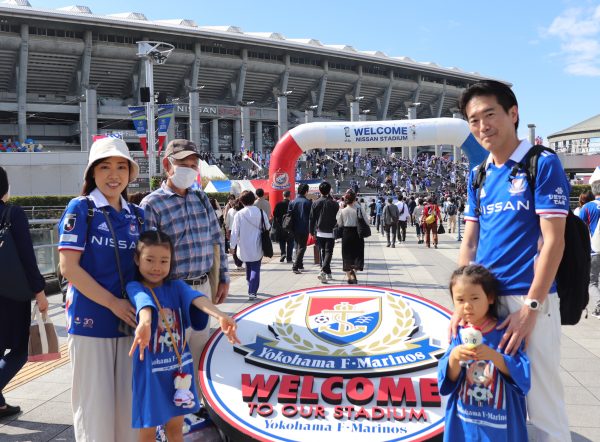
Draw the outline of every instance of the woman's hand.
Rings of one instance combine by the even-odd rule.
[[[47,311],[49,306],[49,304],[46,296],[44,290],[41,291],[35,294],[35,298],[37,306],[40,312],[43,313]]]
[[[121,298],[114,297],[109,308],[113,314],[133,328],[136,328],[137,324],[136,319],[136,313],[134,308],[128,300]]]
[[[219,316],[219,321],[221,329],[228,339],[228,341],[232,344],[238,343],[239,344],[241,343],[237,336],[236,332],[237,328],[237,323],[230,317],[226,315]]]

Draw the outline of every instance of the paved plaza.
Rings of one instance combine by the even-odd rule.
[[[49,297],[51,303],[50,314],[57,327],[63,350],[63,359],[37,368],[35,364],[27,364],[7,390],[6,396],[8,403],[21,406],[23,411],[20,415],[0,421],[0,442],[51,441],[74,441],[70,403],[70,365],[65,351],[66,345],[65,321],[60,294]],[[374,232],[367,244],[365,252],[365,271],[358,274],[358,280],[360,285],[374,285],[401,290],[427,298],[449,308],[451,304],[447,288],[449,276],[456,266],[459,243],[453,235],[441,235],[439,249],[429,249],[417,244],[414,234],[408,235],[407,243],[388,249],[383,236]],[[563,327],[561,351],[562,376],[565,388],[568,415],[574,442],[587,441],[600,441],[600,320],[590,317],[576,325]],[[262,267],[259,300],[286,292],[321,285],[317,278],[319,266],[313,265],[313,248],[309,246],[305,260],[306,272],[299,276],[292,273],[290,264],[280,263],[277,255]],[[223,309],[233,314],[249,306],[246,281],[243,273],[234,271],[229,297]],[[335,284],[346,283],[341,268],[341,246],[337,243],[332,266]]]

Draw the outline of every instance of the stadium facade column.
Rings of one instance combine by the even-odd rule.
[[[87,89],[89,86],[91,67],[91,61],[93,45],[92,37],[92,33],[89,29],[84,32],[84,49],[81,60],[81,75],[79,89],[80,97],[79,101],[80,111],[80,117],[79,121],[80,129],[80,145],[81,151],[89,151],[91,138],[88,130],[87,119]]]
[[[17,97],[18,125],[18,140],[23,144],[27,138],[27,80],[28,76],[29,30],[28,24],[21,24],[21,42],[19,60]]]
[[[86,125],[86,144],[91,147],[92,137],[97,134],[97,93],[95,88],[88,87],[85,94],[86,96],[86,113],[85,117]]]
[[[246,105],[240,105],[240,112],[241,136],[244,140],[244,148],[247,150],[256,150],[256,146],[253,146],[252,139],[251,131],[250,129],[251,125],[250,120],[250,108]]]
[[[81,151],[85,151],[85,152],[89,151],[90,146],[89,141],[90,138],[87,129],[87,111],[86,113],[87,104],[85,99],[85,95],[79,100],[80,112],[79,122],[80,128],[80,145]]]
[[[210,141],[211,150],[214,155],[217,155],[219,152],[219,123],[218,125],[219,119],[215,118],[211,120]]]
[[[403,154],[403,158],[406,151],[408,153],[408,157],[410,160],[414,159],[417,155],[418,151],[418,147],[416,146],[411,146],[407,148],[405,147],[402,148]],[[417,119],[417,103],[411,103],[408,107],[408,119],[410,120]]]
[[[241,120],[236,118],[233,122],[233,153],[235,153],[240,152],[241,146]]]
[[[258,120],[255,123],[255,150],[262,153],[263,151],[262,127],[262,121]]]
[[[536,125],[534,124],[528,124],[528,139],[531,144],[533,145],[537,144],[535,143],[536,135]]]
[[[454,145],[456,146],[453,146],[453,154],[454,162],[458,165],[461,161],[462,155],[461,148],[462,147]],[[457,118],[462,119],[462,114],[457,110],[452,112],[454,113],[452,114],[453,118]]]
[[[277,97],[277,104],[278,126],[278,140],[281,140],[283,136],[288,130],[288,117],[287,96],[284,94],[279,94]]]
[[[200,126],[199,98],[199,92],[196,90],[191,90],[189,93],[189,122],[190,140],[198,146],[200,146],[201,131]]]

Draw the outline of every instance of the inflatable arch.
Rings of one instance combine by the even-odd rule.
[[[302,124],[286,132],[276,145],[271,156],[269,171],[269,197],[272,208],[282,199],[283,190],[295,190],[295,171],[297,160],[303,152],[315,149],[346,149],[369,148],[404,147],[445,144],[460,146],[468,158],[471,166],[477,165],[487,156],[487,152],[482,148],[469,131],[468,125],[464,120],[455,118],[435,118],[437,119],[345,122],[317,122]]]

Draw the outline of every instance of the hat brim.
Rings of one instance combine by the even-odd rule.
[[[185,150],[180,152],[179,152],[169,155],[168,157],[173,159],[180,160],[188,157],[192,155],[194,155],[200,158],[200,155],[196,152]]]
[[[129,171],[129,183],[130,183],[137,179],[139,175],[139,165],[134,161],[130,158],[122,154],[114,152],[109,155],[100,157],[96,159],[91,163],[87,165],[83,175],[84,180],[93,164],[100,160],[107,158],[114,157],[120,157],[125,159],[129,161],[130,166]]]

